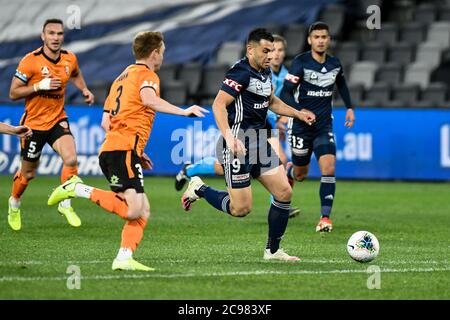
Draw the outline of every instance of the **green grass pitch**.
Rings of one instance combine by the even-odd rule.
[[[0,207],[3,213],[0,225],[0,299],[271,299],[450,299],[450,184],[338,181],[333,213],[334,231],[329,234],[319,234],[314,231],[319,218],[318,181],[308,181],[296,185],[293,203],[302,209],[300,216],[290,220],[282,245],[287,252],[303,258],[300,263],[266,262],[262,258],[267,232],[268,195],[258,182],[253,182],[253,212],[244,219],[233,218],[210,207],[203,201],[195,204],[193,211],[186,213],[180,207],[180,193],[175,192],[172,178],[146,178],[145,187],[150,200],[152,213],[142,242],[135,255],[137,260],[157,269],[154,273],[130,272],[113,272],[110,267],[118,249],[123,221],[84,199],[76,199],[73,203],[82,220],[82,226],[77,229],[70,227],[54,208],[46,207],[47,197],[60,180],[56,177],[38,177],[31,183],[22,200],[22,231],[13,232],[7,224],[7,202],[11,186],[11,176],[1,176],[0,181]],[[361,264],[351,260],[346,251],[346,241],[357,230],[369,230],[379,238],[381,248],[379,257],[369,264]],[[81,289],[68,289],[68,269],[71,265],[79,266],[81,274]],[[369,289],[367,285],[375,275],[366,269],[370,266],[379,266],[380,289]],[[84,182],[103,188],[108,188],[104,178],[86,178]],[[212,186],[223,188],[223,179],[206,179]]]

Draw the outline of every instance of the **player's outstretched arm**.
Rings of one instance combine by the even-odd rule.
[[[27,126],[13,126],[0,122],[0,132],[3,133],[14,135],[16,135],[22,138],[24,137],[28,137],[32,135],[32,130]]]
[[[70,80],[82,93],[85,98],[85,102],[91,106],[94,102],[94,96],[87,87],[85,80],[82,74],[81,70],[78,70],[77,75],[70,78]]]
[[[194,105],[186,109],[183,109],[176,106],[157,96],[154,90],[150,87],[146,87],[141,89],[140,93],[142,101],[145,106],[150,108],[157,112],[159,112],[189,117],[204,117],[204,113],[209,113],[209,111],[196,105]]]
[[[298,110],[288,105],[276,96],[272,95],[271,102],[269,106],[270,110],[280,115],[297,118],[302,121],[310,125],[312,125],[315,121],[315,114],[310,111],[306,109]]]

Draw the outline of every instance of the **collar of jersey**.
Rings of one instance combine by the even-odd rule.
[[[148,69],[150,70],[150,69],[146,64],[140,63],[135,63],[135,65],[139,65],[144,66]]]
[[[41,47],[39,52],[38,53],[38,54],[42,54],[44,57],[45,58],[49,61],[54,64],[57,64],[61,59],[61,50],[60,53],[59,57],[55,60],[51,59],[50,57],[46,55],[43,49],[43,47]]]

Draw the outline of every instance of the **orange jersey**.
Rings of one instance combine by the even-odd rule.
[[[79,69],[76,56],[71,52],[65,50],[61,50],[60,56],[57,60],[53,60],[46,55],[42,47],[28,54],[20,62],[14,76],[28,85],[32,85],[39,82],[43,79],[49,77],[61,79],[62,83],[61,87],[56,90],[41,91],[32,94],[25,99],[25,113],[22,118],[21,123],[26,125],[35,130],[48,130],[62,119],[67,118],[64,108],[64,95],[66,86],[69,79],[78,75]]]
[[[108,96],[105,102],[104,110],[110,112],[110,128],[106,135],[105,141],[100,149],[100,153],[106,151],[133,150],[137,152],[138,156],[142,156],[144,149],[149,138],[155,115],[155,111],[143,105],[140,95],[141,88],[152,88],[160,97],[160,91],[159,78],[156,73],[143,64],[134,64],[127,67],[113,83]]]

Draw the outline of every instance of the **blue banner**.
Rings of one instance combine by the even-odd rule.
[[[450,180],[450,111],[442,109],[357,109],[355,126],[351,130],[344,127],[345,110],[337,109],[333,111],[337,150],[336,176],[340,178],[357,179],[446,180]],[[200,119],[158,114],[146,150],[154,164],[154,170],[145,173],[155,175],[175,175],[186,160],[193,162],[207,156],[214,156],[216,141],[219,135],[212,112],[207,117]],[[76,140],[79,162],[80,175],[102,175],[98,165],[97,152],[105,135],[100,125],[102,109],[98,107],[66,106],[71,128]],[[13,175],[20,165],[19,138],[0,134],[0,173]],[[38,174],[59,174],[62,164],[60,158],[47,145],[44,149]],[[18,124],[24,108],[13,106],[0,106],[0,121],[12,124]],[[315,158],[311,162],[310,176],[315,177],[321,176]]]

